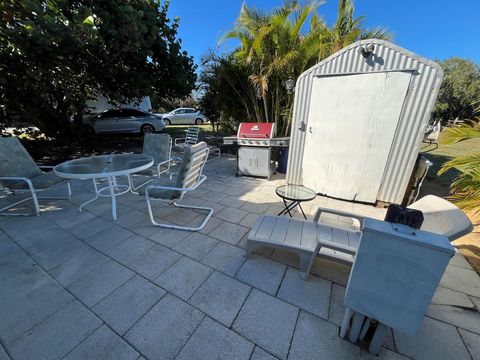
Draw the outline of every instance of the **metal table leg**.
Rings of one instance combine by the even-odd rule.
[[[116,197],[115,192],[116,182],[115,178],[110,178],[110,177],[107,179],[108,181],[110,191],[112,207],[112,214],[113,220],[117,220],[116,201]]]
[[[112,209],[112,214],[113,220],[117,220],[116,201],[116,197],[127,193],[132,191],[132,185],[130,177],[127,174],[128,185],[121,185],[117,183],[117,179],[114,177],[107,177],[108,186],[99,189],[95,179],[92,179],[95,191],[95,197],[85,202],[79,206],[80,213],[84,207],[98,199],[100,197],[111,197]]]
[[[307,220],[307,218],[302,207],[301,206],[301,202],[299,202],[297,201],[299,207],[302,213],[305,220]]]
[[[292,216],[292,215],[290,211],[291,210],[296,206],[297,206],[297,202],[294,201],[289,204],[287,202],[285,199],[282,199],[285,207],[278,215],[283,215],[287,213],[288,213],[291,218]]]
[[[301,206],[301,202],[299,201],[292,201],[289,205],[285,199],[282,199],[285,207],[282,211],[278,213],[278,216],[288,213],[290,217],[293,217],[290,211],[294,209],[294,208],[298,206],[300,209],[303,216],[306,221],[307,219],[307,218],[302,207]]]

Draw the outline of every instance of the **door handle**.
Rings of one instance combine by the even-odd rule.
[[[252,158],[249,158],[249,166],[252,167]]]
[[[255,166],[258,167],[258,158],[255,158]]]

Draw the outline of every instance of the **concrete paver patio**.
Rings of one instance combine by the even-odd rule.
[[[306,283],[297,274],[298,258],[292,253],[260,247],[248,261],[243,252],[246,235],[259,214],[276,214],[284,207],[274,190],[284,180],[277,178],[272,181],[234,177],[234,159],[222,158],[208,163],[205,170],[209,180],[185,198],[184,202],[214,207],[216,212],[201,234],[150,226],[144,198],[130,194],[118,198],[118,221],[112,221],[109,199],[103,199],[88,205],[83,212],[78,213],[78,204],[93,196],[91,181],[74,181],[72,200],[42,202],[42,214],[37,217],[0,217],[0,359],[276,359],[341,359],[376,358],[359,347],[337,337],[344,309],[343,301],[350,265],[319,257]],[[418,334],[414,338],[395,331],[390,333],[378,358],[385,359],[480,359],[480,278],[458,253],[450,263]],[[311,218],[317,206],[353,211],[368,216],[382,218],[384,209],[319,197],[303,207]],[[155,207],[155,214],[168,222],[201,222],[202,215],[188,210],[159,207]],[[0,204],[12,200],[0,196]]]

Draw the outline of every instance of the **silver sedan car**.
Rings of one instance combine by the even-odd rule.
[[[130,133],[140,133],[144,134],[162,131],[165,127],[165,123],[161,116],[135,109],[121,108],[123,109],[113,109],[104,111],[89,118],[84,123],[88,130],[96,134]]]
[[[207,119],[198,109],[192,108],[178,108],[166,114],[160,114],[163,118],[167,125],[188,124],[192,124],[201,125],[209,121]]]

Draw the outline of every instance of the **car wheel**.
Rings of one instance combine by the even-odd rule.
[[[164,119],[165,125],[167,126],[171,125],[171,121],[168,119]]]
[[[198,125],[202,125],[203,124],[203,120],[199,118],[198,117],[195,121],[195,124]]]
[[[155,132],[155,128],[150,124],[145,124],[141,127],[140,132],[143,134],[151,133]]]

